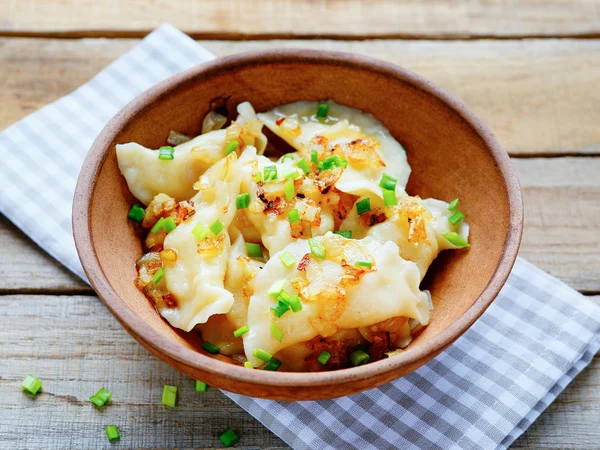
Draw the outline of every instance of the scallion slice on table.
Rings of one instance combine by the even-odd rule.
[[[233,140],[229,142],[225,149],[224,155],[228,155],[234,151],[239,147],[239,143],[237,140]]]
[[[216,236],[223,231],[225,227],[222,222],[217,219],[209,227],[211,232]]]
[[[322,243],[316,239],[312,238],[308,240],[308,242],[311,252],[316,258],[321,259],[325,259],[326,255],[326,251]]]
[[[357,202],[356,201],[356,205],[357,215],[361,215],[371,210],[370,203],[370,198],[366,198]]]
[[[177,387],[176,386],[164,385],[163,389],[162,402],[163,405],[173,408],[176,406],[177,391]]]
[[[264,362],[269,362],[273,356],[267,352],[261,349],[257,348],[253,350],[253,356],[258,359],[262,360]]]
[[[458,210],[454,210],[454,211],[451,216],[448,217],[448,221],[453,225],[457,225],[459,222],[463,220],[465,216],[462,212]]]
[[[128,214],[128,218],[132,221],[138,223],[142,222],[143,219],[145,215],[145,209],[136,204],[134,204]]]
[[[368,354],[365,352],[361,350],[357,350],[353,352],[352,352],[349,357],[350,364],[353,366],[357,366],[362,365],[368,363],[370,358]]]
[[[111,441],[119,440],[120,438],[120,434],[116,425],[108,425],[105,430],[108,440]]]
[[[326,364],[331,357],[332,355],[328,352],[323,350],[317,359],[317,361],[323,365],[327,365]]]
[[[37,378],[31,375],[27,375],[27,377],[22,381],[21,386],[23,389],[33,395],[36,395],[42,386],[42,382]]]
[[[328,114],[328,106],[330,106],[326,103],[319,103],[317,111],[316,116],[320,118],[326,118]]]
[[[152,278],[152,283],[156,285],[157,284],[159,283],[165,274],[164,268],[162,267],[160,267],[154,274]]]
[[[248,207],[250,203],[250,194],[246,192],[247,193],[242,193],[236,196],[236,207],[238,210],[248,208]]]
[[[239,443],[240,439],[238,435],[231,429],[229,429],[226,431],[219,437],[222,443],[227,447],[231,447],[236,444]]]
[[[379,186],[383,189],[394,191],[395,191],[396,186],[398,179],[386,173],[384,173],[380,181]]]
[[[396,191],[383,189],[382,191],[383,193],[384,205],[387,206],[393,206],[397,205],[397,199],[395,193],[395,192]]]
[[[97,406],[100,407],[104,406],[110,399],[112,395],[109,391],[102,387],[96,394],[90,397],[90,401]]]
[[[293,267],[296,263],[296,258],[290,253],[287,251],[285,251],[280,254],[279,258],[282,263],[288,268],[289,268]]]
[[[458,233],[454,232],[448,232],[441,235],[450,242],[450,243],[459,248],[464,248],[469,246],[468,242],[463,239]]]
[[[334,231],[333,234],[336,234],[348,239],[351,239],[352,237],[352,231],[350,230],[337,230],[339,231]]]
[[[212,354],[216,354],[220,353],[220,348],[217,346],[207,341],[204,341],[202,345],[202,348],[206,351]]]
[[[246,249],[248,253],[248,256],[252,258],[262,258],[264,257],[262,249],[260,245],[261,244],[251,243],[246,243]]]
[[[448,210],[451,211],[455,210],[457,208],[459,203],[459,199],[457,198],[450,202],[450,203],[448,207]]]
[[[198,392],[206,392],[208,385],[205,383],[201,381],[197,380],[195,380],[195,391]]]
[[[282,342],[283,336],[281,329],[273,322],[272,324],[271,322],[270,331],[271,335],[279,342]]]
[[[297,167],[303,170],[304,173],[307,174],[311,171],[310,168],[309,164],[306,160],[305,158],[301,158],[296,164]]]
[[[234,337],[240,337],[247,333],[249,330],[249,328],[247,324],[237,329],[233,332]]]
[[[199,241],[201,241],[205,240],[208,235],[209,229],[203,224],[199,222],[195,226],[191,232]]]
[[[171,217],[169,217],[165,219],[163,223],[163,227],[164,231],[168,233],[176,229],[177,226],[173,218]]]
[[[287,212],[289,223],[292,224],[293,224],[300,221],[300,218],[299,213],[297,209],[293,209]]]
[[[159,148],[159,152],[158,159],[163,161],[172,160],[174,159],[174,148],[170,146],[163,146]]]

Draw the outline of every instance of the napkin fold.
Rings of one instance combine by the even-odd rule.
[[[476,323],[446,351],[413,373],[378,388],[334,400],[302,402],[279,402],[252,398],[230,393],[226,394],[294,448],[329,449],[407,448],[448,449],[506,449],[539,415],[590,361],[600,348],[600,308],[569,287],[523,260],[518,259],[512,273],[497,299]],[[135,96],[169,76],[215,57],[190,38],[170,25],[162,25],[129,51],[80,88],[11,126],[0,134],[0,147],[3,163],[0,167],[0,211],[48,253],[85,280],[75,249],[71,229],[71,208],[75,184],[84,158],[94,139],[112,116]]]

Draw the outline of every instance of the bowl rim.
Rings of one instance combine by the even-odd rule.
[[[342,52],[300,49],[276,49],[251,51],[218,58],[190,68],[166,79],[137,96],[116,114],[106,125],[95,140],[85,158],[76,186],[73,205],[73,231],[76,248],[84,270],[92,286],[108,309],[128,332],[147,347],[183,365],[209,373],[214,376],[243,383],[281,388],[303,388],[351,383],[365,380],[415,364],[429,355],[437,354],[459,337],[478,319],[496,297],[508,277],[516,259],[521,240],[523,224],[523,204],[519,181],[508,155],[485,124],[460,100],[421,76],[388,62],[365,56]],[[195,350],[176,344],[151,327],[128,307],[111,286],[98,260],[91,231],[91,202],[95,184],[109,150],[108,146],[114,138],[138,112],[175,90],[204,77],[249,66],[272,62],[281,63],[318,63],[324,65],[348,66],[360,70],[365,70],[402,81],[427,94],[435,97],[461,117],[484,142],[501,173],[508,199],[509,225],[501,258],[490,280],[477,299],[455,322],[425,343],[417,350],[406,352],[396,356],[358,367],[317,373],[254,371],[224,362]]]

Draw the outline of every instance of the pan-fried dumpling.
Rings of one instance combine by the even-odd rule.
[[[381,123],[371,115],[356,109],[340,105],[330,99],[328,103],[328,117],[322,120],[316,117],[319,102],[302,101],[280,106],[268,112],[258,114],[258,118],[274,133],[298,150],[299,154],[310,161],[312,152],[316,151],[320,160],[332,155],[340,156],[349,162],[335,186],[340,191],[356,195],[382,195],[378,184],[384,172],[398,179],[398,185],[404,188],[410,174],[410,170],[404,149]]]
[[[415,264],[400,258],[397,245],[392,242],[383,244],[371,239],[360,241],[345,238],[329,233],[323,237],[314,239],[322,244],[325,254],[325,259],[318,259],[312,254],[308,240],[299,240],[288,245],[284,250],[293,256],[298,264],[288,268],[280,259],[281,254],[274,255],[255,279],[254,294],[250,300],[248,311],[249,332],[244,336],[244,347],[247,358],[257,367],[263,363],[252,355],[257,348],[274,355],[281,350],[298,343],[307,341],[318,335],[325,337],[332,336],[340,329],[350,329],[368,326],[398,316],[413,318],[425,325],[429,319],[429,302],[426,294],[419,290],[420,274]],[[289,310],[277,318],[270,309],[278,302],[269,291],[279,284],[284,279],[282,290],[289,296],[298,295],[302,304],[302,310],[297,312]],[[275,324],[283,336],[280,343],[271,331],[271,324]],[[355,265],[359,261],[371,261],[372,267]]]

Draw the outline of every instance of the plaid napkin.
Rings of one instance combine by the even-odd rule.
[[[589,362],[600,348],[600,308],[556,279],[519,258],[501,294],[475,325],[445,352],[415,372],[379,388],[336,400],[305,402],[276,402],[225,393],[293,447],[321,449],[383,448],[487,449],[508,447],[539,415]],[[50,254],[85,280],[84,274],[75,251],[71,230],[71,204],[77,177],[86,152],[106,122],[133,97],[170,75],[214,57],[173,26],[163,25],[144,39],[139,45],[116,61],[79,89],[13,125],[0,134],[1,166],[0,211]]]

